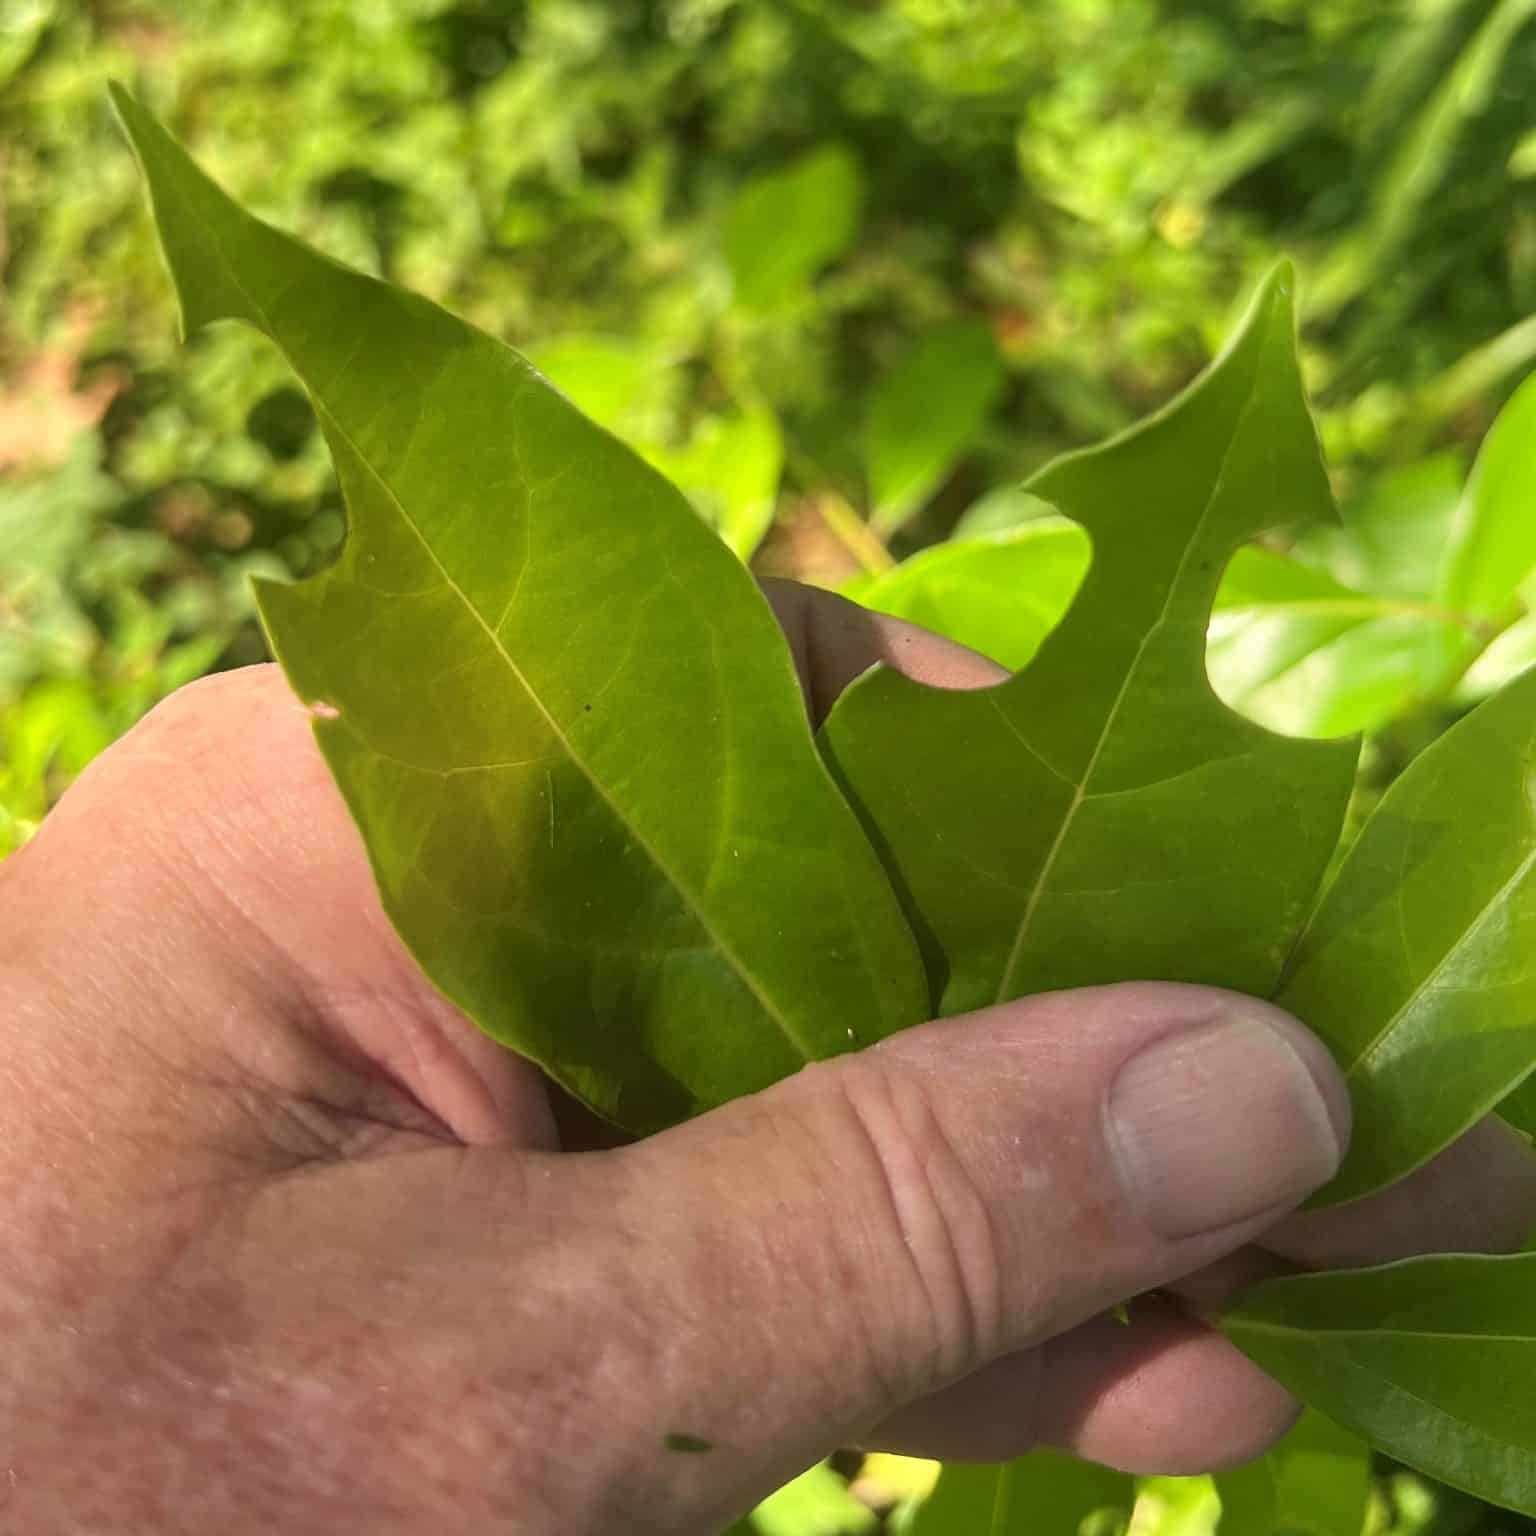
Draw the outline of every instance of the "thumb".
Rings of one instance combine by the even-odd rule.
[[[1348,1129],[1344,1084],[1318,1041],[1270,1005],[1201,987],[1139,983],[1042,996],[916,1028],[625,1149],[562,1155],[492,1145],[373,1157],[277,1182],[228,1225],[224,1267],[195,1294],[233,1295],[240,1350],[241,1413],[284,1428],[270,1444],[327,1448],[312,1470],[350,1511],[379,1532],[439,1528],[710,1533],[839,1444],[856,1443],[898,1410],[1008,1354],[1015,1363],[1005,1411],[1022,1419],[1022,1438],[1059,1436],[1063,1408],[1094,1394],[1115,1354],[1083,1319],[1238,1249],[1335,1172]],[[196,1310],[165,1307],[172,1334],[154,1358],[187,1359]],[[1189,1452],[1143,1424],[1136,1457],[1167,1468]],[[181,1283],[202,1277],[189,1257]]]
[[[622,1194],[614,1213],[627,1260],[613,1305],[638,1349],[627,1393],[639,1395],[628,1444],[640,1454],[613,1481],[650,1507],[674,1512],[659,1529],[702,1529],[912,1400],[1236,1249],[1333,1176],[1348,1136],[1348,1095],[1325,1049],[1294,1020],[1261,1002],[1199,987],[1138,983],[1037,997],[909,1031],[864,1052],[813,1066],[775,1088],[603,1159]],[[663,1455],[663,1430],[707,1442],[712,1455]],[[626,1392],[603,1396],[610,1416]]]

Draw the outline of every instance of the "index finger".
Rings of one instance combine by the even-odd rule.
[[[995,686],[1010,675],[1006,668],[970,648],[909,622],[868,609],[829,591],[778,578],[764,578],[760,584],[785,634],[801,680],[813,724],[820,724],[841,692],[871,666],[883,663],[919,682],[940,688],[973,689]]]

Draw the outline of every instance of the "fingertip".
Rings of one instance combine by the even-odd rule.
[[[823,719],[840,693],[872,666],[883,664],[917,682],[943,689],[978,689],[993,686],[1009,677],[1008,669],[976,651],[921,626],[864,607],[836,593],[780,578],[763,578],[762,589],[785,633],[814,722]]]
[[[1288,1431],[1300,1410],[1295,1400],[1222,1337],[1159,1296],[1148,1296],[1131,1305],[1128,1322],[1106,1314],[1030,1351],[1006,1357],[941,1392],[908,1406],[864,1438],[871,1448],[940,1459],[1009,1461],[1042,1444],[1133,1473],[1179,1475],[1224,1469],[1259,1455]]]

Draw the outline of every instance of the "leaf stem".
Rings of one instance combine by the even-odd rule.
[[[816,498],[816,507],[827,527],[867,573],[878,574],[894,568],[896,562],[884,544],[846,499],[836,492],[828,491]]]

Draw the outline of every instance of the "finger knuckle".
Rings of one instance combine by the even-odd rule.
[[[867,1169],[868,1215],[884,1233],[883,1252],[894,1253],[918,1313],[919,1337],[925,1338],[924,1372],[930,1383],[954,1379],[995,1354],[1002,1324],[1001,1271],[993,1214],[977,1176],[922,1075],[866,1055],[842,1059],[831,1067],[852,1153]]]

